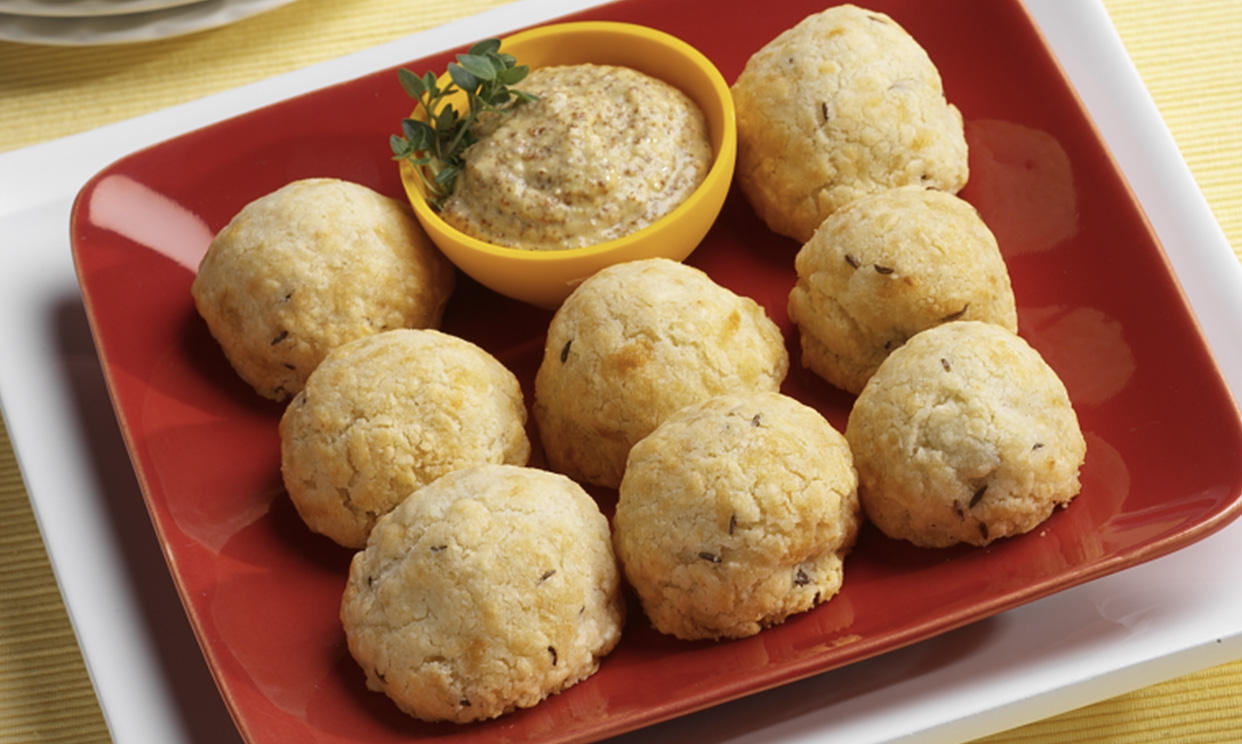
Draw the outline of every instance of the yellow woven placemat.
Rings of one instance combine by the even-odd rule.
[[[0,42],[0,152],[100,126],[341,55],[503,4],[507,0],[303,0],[227,27],[179,38],[117,47],[59,48]],[[1230,242],[1242,258],[1242,61],[1242,3],[1238,0],[1105,0],[1105,5]],[[50,567],[8,437],[0,421],[0,742],[107,742],[109,738]],[[989,744],[1050,743],[1237,742],[1242,728],[1242,664],[1239,660],[980,740]]]

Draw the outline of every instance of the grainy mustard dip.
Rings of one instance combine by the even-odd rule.
[[[553,250],[583,247],[622,237],[659,219],[685,200],[706,176],[713,158],[706,122],[697,105],[678,89],[629,68],[597,65],[571,65],[534,69],[520,87],[540,98],[493,120],[466,154],[465,168],[443,210],[442,217],[460,231],[495,244],[534,250]]]

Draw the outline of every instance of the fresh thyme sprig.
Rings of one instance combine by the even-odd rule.
[[[438,210],[452,193],[455,179],[464,167],[463,153],[477,140],[473,129],[480,116],[488,112],[501,112],[526,102],[536,100],[536,96],[510,87],[526,77],[530,67],[517,64],[514,56],[500,53],[500,40],[490,39],[477,43],[446,67],[451,81],[443,88],[439,87],[437,76],[429,71],[421,77],[405,68],[398,70],[400,83],[409,96],[417,101],[423,112],[423,117],[402,119],[403,136],[391,135],[390,144],[396,160],[406,160],[412,165],[424,184],[428,200]],[[466,93],[468,103],[467,110],[460,111],[445,99],[460,90]]]

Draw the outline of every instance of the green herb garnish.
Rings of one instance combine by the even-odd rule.
[[[500,40],[490,39],[474,44],[466,54],[456,55],[457,62],[447,65],[450,81],[446,87],[440,89],[437,76],[429,71],[420,77],[404,67],[398,71],[400,83],[409,96],[417,101],[423,112],[423,117],[402,119],[403,136],[391,135],[390,144],[396,160],[405,160],[414,166],[424,185],[430,203],[438,210],[452,193],[455,179],[464,167],[464,152],[477,140],[473,129],[480,116],[489,112],[501,113],[523,103],[536,100],[536,96],[508,87],[525,79],[530,67],[518,64],[513,56],[500,53]],[[459,91],[466,93],[468,104],[467,111],[459,111],[446,99]]]

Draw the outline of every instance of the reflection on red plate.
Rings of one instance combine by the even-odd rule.
[[[1064,376],[1089,441],[1082,496],[1033,533],[979,549],[921,550],[866,529],[847,563],[845,588],[832,602],[750,639],[725,643],[683,643],[655,634],[634,606],[624,640],[595,677],[535,707],[492,722],[463,726],[418,724],[366,686],[346,650],[336,614],[350,553],[305,530],[281,488],[276,424],[282,408],[259,398],[235,376],[193,309],[189,291],[193,269],[215,233],[247,202],[298,177],[331,176],[357,181],[399,198],[402,192],[386,143],[409,105],[391,69],[204,128],[124,158],[91,181],[80,195],[72,223],[73,244],[85,302],[116,408],[158,534],[204,652],[243,734],[252,742],[383,742],[428,739],[583,742],[611,735],[890,650],[1177,549],[1218,529],[1238,513],[1242,487],[1240,417],[1146,220],[1018,1],[874,0],[923,43],[942,71],[949,97],[967,117],[973,173],[964,192],[1000,235],[1018,300],[1021,330]],[[785,306],[796,245],[767,231],[736,193],[692,261],[721,283],[762,303],[786,332],[795,363],[784,390],[818,407],[841,428],[853,400],[801,369]],[[644,23],[678,35],[707,54],[731,81],[754,50],[822,5],[823,0],[770,3],[758,14],[743,0],[625,0],[577,16]],[[445,329],[478,342],[516,371],[529,397],[549,315],[463,281],[446,314]],[[416,70],[443,68],[449,54],[409,63]]]

